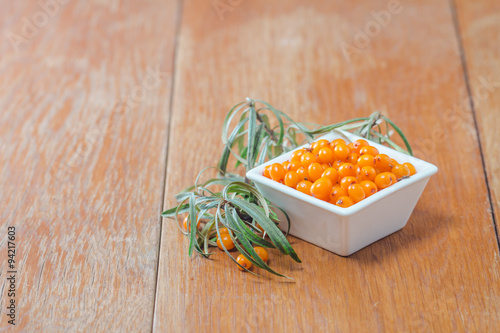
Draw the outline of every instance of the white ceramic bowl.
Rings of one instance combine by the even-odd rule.
[[[263,168],[270,164],[283,162],[289,160],[293,151],[284,154],[247,172],[247,177],[254,182],[263,195],[274,205],[285,210],[291,219],[290,234],[342,256],[348,256],[372,243],[401,229],[405,226],[416,204],[430,177],[438,171],[437,167],[429,163],[402,153],[382,145],[369,141],[371,145],[377,148],[380,153],[386,154],[395,159],[400,163],[409,162],[415,166],[417,173],[409,178],[401,181],[347,208],[342,208],[321,200],[312,197],[263,176]],[[348,132],[333,132],[317,139],[326,139],[330,141],[339,138],[347,138],[346,142],[362,138]],[[287,222],[281,222],[280,227],[286,230]],[[310,146],[307,144],[297,149]],[[282,221],[285,217],[281,215]]]

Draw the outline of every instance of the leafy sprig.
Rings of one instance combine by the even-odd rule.
[[[239,252],[249,260],[252,264],[278,276],[287,277],[270,268],[255,252],[253,245],[276,249],[300,263],[301,261],[283,233],[276,225],[280,222],[275,211],[280,207],[273,207],[250,181],[238,173],[228,171],[228,166],[231,156],[236,160],[235,169],[242,165],[246,171],[271,159],[295,148],[307,142],[311,142],[318,136],[334,131],[348,131],[376,142],[385,143],[398,151],[413,155],[410,145],[399,126],[377,111],[367,117],[357,118],[326,126],[296,122],[283,112],[266,102],[247,98],[246,101],[236,104],[227,114],[224,120],[222,134],[223,151],[217,167],[218,177],[199,184],[199,180],[203,172],[210,168],[203,169],[197,177],[195,184],[177,195],[178,205],[162,213],[164,217],[175,218],[181,231],[190,238],[188,252],[190,257],[194,251],[205,257],[210,257],[209,247],[217,246],[216,240],[220,235],[220,228],[225,227]],[[183,230],[178,219],[179,215],[189,213],[189,232]],[[395,132],[404,143],[404,148],[395,143],[391,137]],[[236,264],[250,273],[255,274],[238,263],[222,244],[224,251]],[[196,227],[200,219],[206,223],[200,231]],[[285,212],[281,210],[286,217],[289,231],[290,221]],[[239,119],[236,124],[232,125],[235,119]]]

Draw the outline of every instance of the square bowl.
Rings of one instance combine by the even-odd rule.
[[[370,144],[378,149],[380,153],[386,154],[395,159],[400,163],[409,162],[415,166],[417,173],[347,208],[342,208],[330,203],[320,200],[272,180],[263,176],[263,171],[266,166],[275,163],[281,163],[290,159],[293,151],[310,146],[306,144],[294,150],[279,156],[247,172],[246,177],[253,181],[258,189],[272,204],[285,210],[291,221],[290,234],[294,236],[333,252],[342,256],[348,256],[378,240],[403,228],[407,222],[430,177],[438,171],[437,167],[429,163],[374,142],[367,140]],[[334,131],[316,140],[325,139],[329,141],[339,138],[347,139],[346,142],[363,138],[348,132],[340,131]],[[286,231],[287,224],[282,222],[279,227]],[[282,213],[278,212],[280,219],[286,220]]]

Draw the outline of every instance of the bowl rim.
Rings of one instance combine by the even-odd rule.
[[[360,139],[367,140],[370,144],[378,149],[380,153],[386,154],[399,161],[409,162],[413,164],[417,170],[416,174],[385,189],[376,193],[369,197],[349,207],[343,208],[305,194],[299,191],[265,177],[262,174],[264,167],[274,163],[281,163],[289,159],[294,151],[310,146],[309,142],[305,144],[264,163],[250,170],[246,173],[246,177],[256,183],[272,188],[272,189],[331,212],[341,216],[348,216],[353,215],[378,202],[384,198],[406,187],[430,177],[439,170],[435,165],[412,156],[399,152],[392,148],[385,146],[362,137],[346,131],[334,130],[314,140],[313,142],[323,139],[332,140],[337,138],[341,138],[353,141]]]

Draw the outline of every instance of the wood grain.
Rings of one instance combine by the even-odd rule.
[[[1,1],[0,80],[0,187],[1,317],[0,332],[12,327],[6,322],[6,238],[8,225],[17,228],[17,321],[14,329],[21,331],[147,331],[151,330],[156,278],[163,176],[166,158],[167,132],[177,1],[152,0],[146,1],[94,1],[53,1],[51,7],[45,8],[37,1]]]
[[[493,207],[497,222],[497,229],[500,234],[500,227],[498,223],[498,213],[500,209],[500,159],[499,155],[500,147],[496,133],[500,132],[500,119],[497,115],[500,108],[500,53],[495,50],[500,49],[500,3],[496,1],[487,1],[483,0],[473,2],[457,1],[456,4],[460,35],[463,42],[463,49],[470,88],[470,92],[474,105],[483,153]]]
[[[476,130],[470,108],[455,110],[454,105],[468,98],[452,12],[448,1],[405,1],[377,33],[373,11],[388,10],[388,1],[243,1],[222,13],[215,10],[212,2],[189,0],[184,3],[177,55],[165,199],[165,208],[174,205],[173,194],[192,183],[197,172],[207,165],[215,165],[220,149],[220,131],[223,115],[232,105],[248,96],[266,100],[300,120],[326,124],[381,110],[401,126],[414,144],[417,156],[437,165],[441,170],[433,177],[405,228],[347,258],[340,257],[292,237],[292,243],[303,260],[302,266],[275,254],[271,258],[272,267],[296,278],[295,284],[272,277],[259,278],[239,272],[224,254],[218,253],[213,260],[187,259],[188,240],[180,234],[171,220],[165,220],[162,231],[154,325],[155,331],[418,331],[493,331],[500,326],[500,283],[497,241],[493,227]],[[356,27],[374,29],[368,42],[360,43],[348,61],[340,48],[341,42],[356,46]],[[467,156],[467,164],[456,160],[458,156]]]

